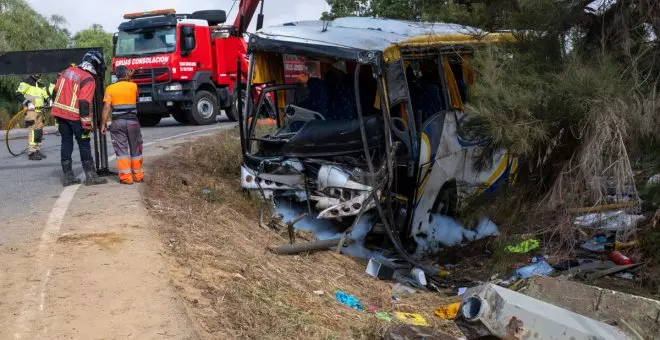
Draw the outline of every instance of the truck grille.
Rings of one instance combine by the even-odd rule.
[[[170,71],[169,67],[158,67],[154,68],[149,68],[137,69],[131,78],[135,81],[147,80],[151,82],[152,76],[157,80],[164,80],[160,78],[167,78]]]

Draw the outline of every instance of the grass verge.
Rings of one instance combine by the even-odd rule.
[[[456,297],[444,297],[434,293],[420,293],[400,299],[395,305],[392,301],[392,283],[371,278],[364,272],[366,263],[330,251],[298,256],[280,256],[272,254],[266,247],[284,244],[286,240],[274,232],[261,229],[257,222],[257,203],[240,191],[239,170],[241,159],[238,131],[234,130],[186,144],[154,164],[145,193],[149,210],[159,221],[158,230],[169,254],[170,265],[175,285],[182,295],[203,338],[272,339],[378,339],[389,324],[379,319],[372,313],[352,310],[335,301],[334,294],[338,289],[359,298],[365,307],[374,306],[378,311],[419,313],[435,327],[454,334],[459,334],[452,321],[437,319],[432,310],[439,305],[454,301]]]

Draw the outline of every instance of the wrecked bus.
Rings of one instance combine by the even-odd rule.
[[[268,200],[273,210],[289,219],[306,212],[311,222],[334,226],[339,233],[361,226],[361,239],[368,233],[386,235],[397,248],[404,248],[419,254],[437,245],[453,245],[476,234],[454,223],[446,223],[446,216],[453,216],[469,199],[493,190],[516,172],[517,160],[502,149],[494,153],[491,168],[476,172],[471,162],[479,154],[481,141],[472,140],[461,132],[461,125],[468,116],[464,109],[475,77],[470,67],[475,45],[513,41],[510,33],[484,33],[469,27],[441,23],[429,24],[370,18],[341,18],[330,22],[322,21],[297,22],[265,28],[250,36],[248,51],[250,62],[247,87],[262,89],[258,98],[245,98],[241,126],[244,161],[241,171],[241,186]],[[265,115],[270,115],[273,125],[261,124]]]

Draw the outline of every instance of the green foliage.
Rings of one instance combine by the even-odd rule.
[[[331,12],[325,12],[321,15],[323,20],[331,20],[340,17],[352,16],[389,18],[393,19],[421,21],[459,22],[463,24],[478,26],[483,21],[482,18],[486,15],[484,11],[485,6],[481,4],[477,4],[470,6],[461,5],[457,1],[427,0],[326,0],[331,8]]]
[[[89,28],[76,33],[72,38],[73,46],[78,48],[89,47],[102,47],[106,63],[106,64],[110,70],[113,53],[112,34],[105,31],[102,26],[98,24],[94,24]],[[105,81],[107,85],[110,81],[110,74],[107,72]]]
[[[589,9],[592,0],[491,0],[487,1],[397,0],[327,0],[331,7],[330,13],[324,13],[325,18],[355,15],[463,24],[491,31],[510,30],[519,38],[519,42],[505,47],[479,50],[474,64],[477,74],[475,86],[471,89],[468,109],[470,117],[463,132],[488,139],[488,143],[475,166],[478,170],[487,166],[489,157],[496,150],[504,148],[523,156],[518,183],[524,184],[536,201],[549,198],[550,206],[592,204],[603,199],[600,183],[604,177],[614,178],[617,183],[617,195],[627,185],[634,183],[631,163],[651,163],[649,159],[660,159],[660,102],[659,98],[660,64],[660,45],[656,37],[660,37],[660,2],[643,0],[617,1],[604,1],[598,10]]]
[[[66,21],[60,16],[45,17],[37,12],[24,0],[0,0],[0,51],[14,51],[48,49],[65,48],[69,46],[70,33],[64,28]],[[19,83],[25,76],[0,77],[0,120],[6,120],[10,114],[17,111],[21,105],[15,100],[15,92]]]
[[[370,2],[367,0],[326,0],[328,4],[331,8],[331,12],[322,12],[322,20],[332,20],[339,17],[354,16],[373,16],[371,9]]]
[[[88,29],[78,32],[72,37],[70,33],[66,28],[67,21],[63,16],[57,15],[46,17],[38,13],[24,0],[0,0],[0,51],[18,51],[52,49],[72,47],[102,47],[108,64],[111,62],[112,52],[112,35],[104,31],[101,25],[93,25]],[[15,92],[18,84],[26,75],[0,78],[0,121],[8,120],[8,116],[20,109],[20,105],[15,98]],[[54,75],[46,75],[46,79],[54,82]],[[105,80],[109,83],[109,74]]]

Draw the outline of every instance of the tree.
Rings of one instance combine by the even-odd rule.
[[[324,11],[322,14],[322,20],[332,20],[339,17],[352,16],[372,16],[373,14],[371,5],[369,0],[326,0],[328,4],[331,8],[331,12]]]
[[[471,65],[475,67],[477,81],[470,92],[467,108],[470,114],[462,128],[466,134],[487,142],[481,160],[487,162],[494,151],[504,148],[515,154],[523,155],[517,183],[525,192],[526,202],[546,202],[535,207],[549,207],[558,219],[545,224],[555,225],[562,239],[574,236],[571,218],[557,213],[561,207],[589,206],[608,200],[601,184],[604,178],[616,178],[615,196],[619,199],[636,194],[627,189],[634,180],[631,160],[642,144],[656,159],[660,159],[660,62],[660,1],[638,0],[616,0],[600,1],[600,8],[592,8],[594,0],[466,0],[462,1],[422,0],[328,0],[332,11],[323,14],[326,19],[349,15],[383,17],[408,20],[446,22],[469,25],[489,31],[510,30],[518,39],[517,43],[495,48],[481,47]],[[477,162],[477,168],[488,164]]]
[[[49,49],[65,48],[69,46],[70,36],[65,27],[67,22],[63,18],[55,16],[47,18],[37,12],[24,0],[0,0],[0,51],[15,51]],[[20,105],[15,99],[15,91],[22,77],[0,77],[0,118],[5,118],[9,112],[16,112]]]
[[[110,69],[113,52],[112,34],[105,31],[102,25],[94,24],[89,28],[81,31],[75,34],[72,39],[73,46],[77,48],[90,47],[99,47],[103,48],[103,52],[108,69]],[[106,73],[106,83],[109,83],[110,75]]]

